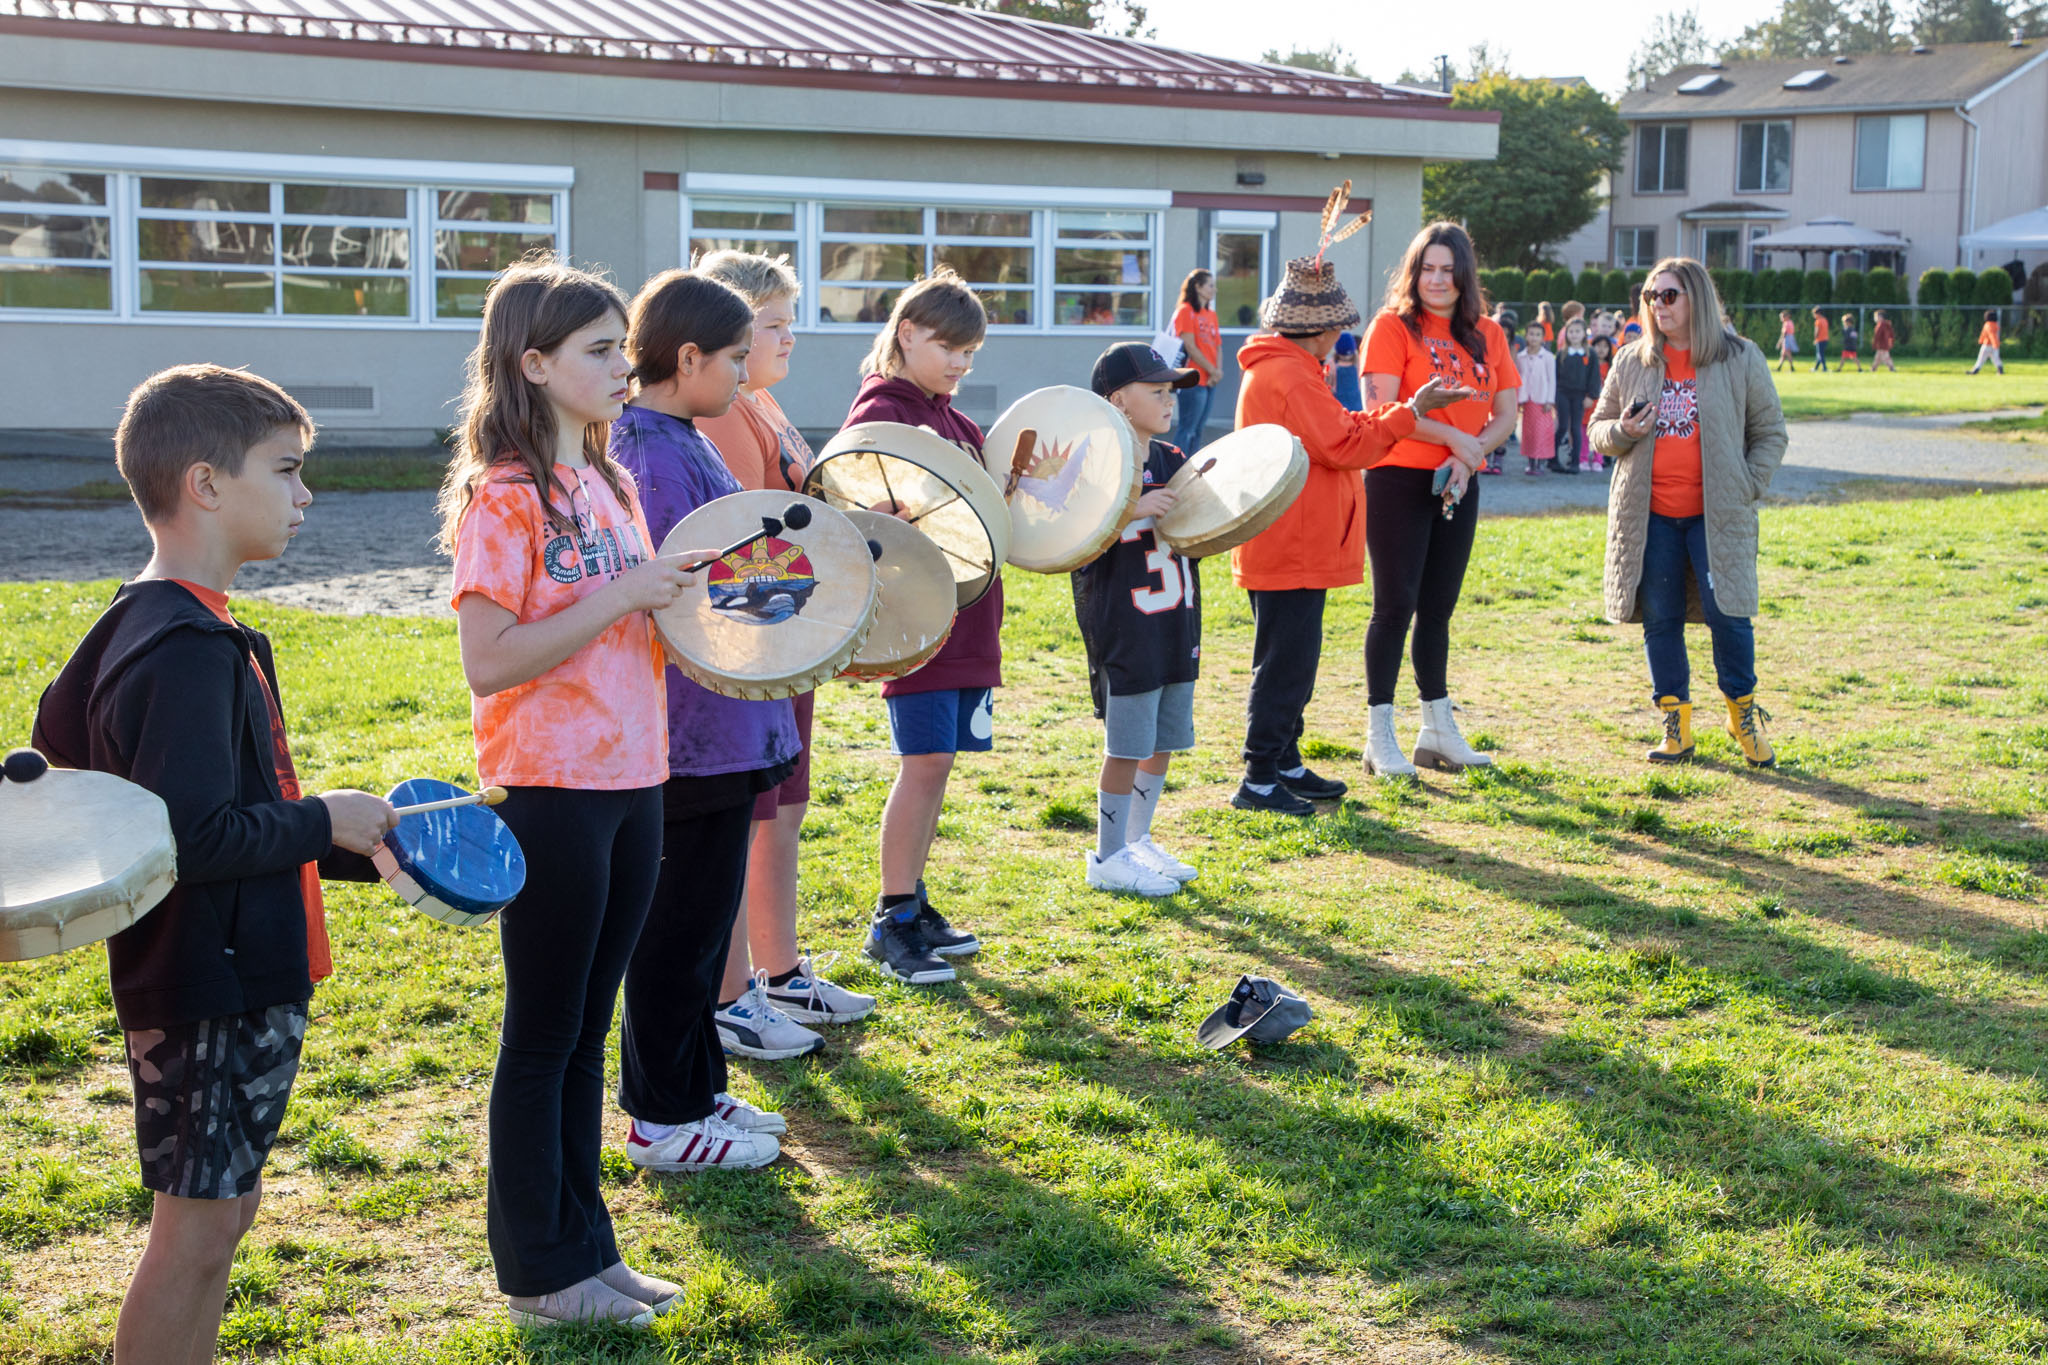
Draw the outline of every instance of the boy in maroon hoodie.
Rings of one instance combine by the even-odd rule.
[[[880,841],[881,892],[864,951],[886,975],[912,985],[950,981],[957,975],[945,957],[979,951],[975,935],[955,928],[929,903],[923,878],[956,752],[992,749],[992,689],[1000,684],[1000,640],[1004,593],[999,573],[986,596],[957,615],[950,637],[937,655],[914,674],[882,684],[900,771],[884,809]],[[942,268],[903,291],[862,367],[864,377],[846,424],[882,421],[925,427],[980,459],[984,433],[950,403],[985,336],[987,316],[980,300],[950,269]]]

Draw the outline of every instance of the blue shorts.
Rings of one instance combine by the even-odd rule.
[[[992,750],[992,689],[986,688],[940,690],[886,698],[890,723],[892,750],[898,756]]]

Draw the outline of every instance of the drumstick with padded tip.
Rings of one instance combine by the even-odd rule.
[[[685,572],[694,572],[718,561],[729,555],[742,551],[761,539],[778,537],[786,525],[790,529],[800,530],[808,526],[812,518],[811,509],[803,503],[794,502],[785,507],[782,518],[763,516],[761,531],[743,537],[711,557],[699,560],[683,566]]]
[[[493,785],[473,794],[394,808],[394,815],[399,817],[478,804],[494,806],[504,801],[507,796],[506,788]]]
[[[18,748],[6,754],[4,762],[0,762],[0,776],[19,785],[41,778],[49,767],[47,759],[38,751],[32,748]]]

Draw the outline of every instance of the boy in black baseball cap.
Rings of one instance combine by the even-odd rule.
[[[1165,852],[1151,838],[1151,826],[1172,753],[1193,748],[1193,697],[1200,656],[1200,592],[1197,565],[1158,540],[1152,521],[1172,509],[1177,496],[1164,487],[1188,457],[1160,438],[1173,429],[1176,417],[1174,391],[1198,382],[1196,370],[1174,368],[1145,342],[1111,345],[1095,362],[1090,387],[1120,410],[1146,448],[1143,490],[1120,537],[1100,557],[1071,574],[1076,611],[1086,651],[1095,713],[1106,725],[1106,753],[1099,781],[1097,846],[1085,856],[1087,883],[1099,889],[1164,897],[1197,875],[1196,869]]]

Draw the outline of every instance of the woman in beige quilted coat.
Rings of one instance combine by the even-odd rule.
[[[1642,337],[1619,350],[1587,432],[1593,447],[1613,461],[1604,580],[1605,614],[1616,623],[1642,620],[1653,696],[1664,717],[1664,740],[1646,756],[1653,762],[1679,762],[1694,755],[1685,623],[1705,622],[1711,637],[1717,681],[1728,705],[1728,730],[1752,766],[1770,766],[1776,759],[1761,726],[1769,715],[1757,704],[1752,619],[1758,608],[1758,506],[1784,454],[1788,433],[1766,360],[1755,345],[1723,326],[1721,304],[1705,267],[1689,258],[1668,258],[1653,268],[1641,296]]]

